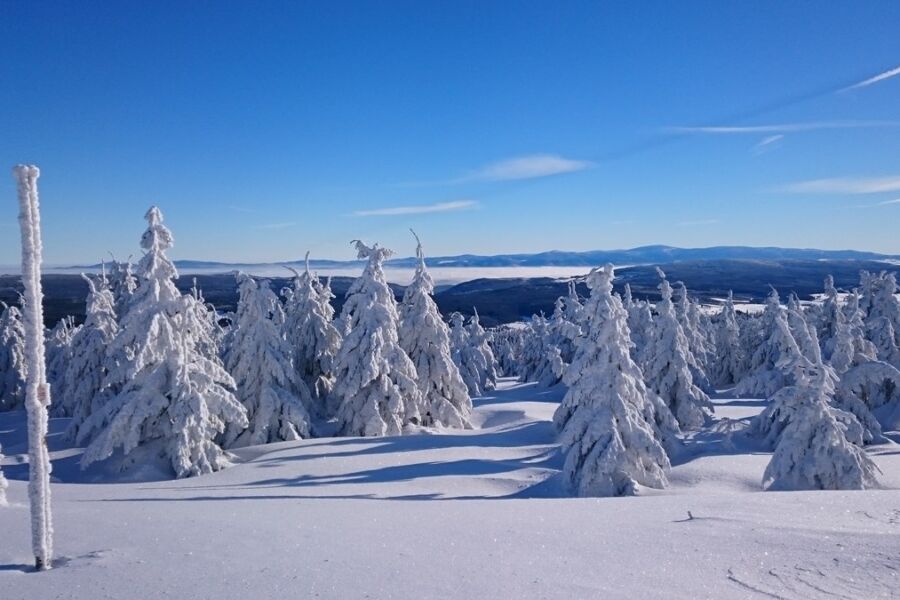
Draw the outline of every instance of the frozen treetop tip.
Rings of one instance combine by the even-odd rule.
[[[370,261],[380,265],[386,259],[393,255],[393,253],[390,249],[379,247],[377,243],[370,247],[360,240],[354,240],[350,243],[355,246],[358,255],[358,259],[363,259],[368,258]]]
[[[614,266],[610,262],[601,267],[594,268],[588,276],[587,281],[589,288],[601,291],[612,291],[612,281],[614,277]]]

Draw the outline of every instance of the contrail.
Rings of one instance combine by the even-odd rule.
[[[844,88],[840,90],[841,92],[867,87],[874,84],[894,77],[900,75],[900,66],[894,68]]]

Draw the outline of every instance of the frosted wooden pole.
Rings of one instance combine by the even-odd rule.
[[[18,165],[12,169],[18,185],[18,196],[20,207],[20,223],[22,243],[22,274],[25,302],[24,310],[25,348],[27,372],[26,391],[26,407],[28,422],[29,462],[29,496],[31,509],[32,541],[36,570],[45,570],[51,568],[52,554],[52,523],[50,503],[50,476],[51,466],[46,441],[48,425],[48,407],[50,403],[50,390],[46,378],[46,365],[44,355],[44,334],[41,280],[42,249],[37,181],[40,173],[38,167],[31,165]]]

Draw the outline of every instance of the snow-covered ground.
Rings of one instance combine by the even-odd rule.
[[[549,421],[563,390],[543,390],[505,380],[499,391],[476,401],[475,429],[384,438],[323,438],[248,448],[239,452],[239,465],[212,475],[177,481],[155,481],[145,472],[142,481],[127,483],[86,483],[103,472],[77,470],[79,449],[67,449],[58,436],[66,422],[54,420],[50,442],[57,484],[53,486],[57,569],[32,574],[26,489],[25,441],[22,413],[0,414],[0,440],[7,455],[2,467],[10,480],[10,508],[0,508],[0,597],[4,600],[66,598],[243,598],[887,598],[900,596],[900,444],[873,448],[886,490],[859,492],[760,492],[760,479],[770,457],[737,432],[762,405],[760,401],[718,399],[716,427],[692,436],[670,474],[671,488],[634,498],[578,499],[564,497],[556,476],[562,464]]]

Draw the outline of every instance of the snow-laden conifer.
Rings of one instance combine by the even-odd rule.
[[[395,298],[384,277],[383,262],[392,254],[389,250],[375,245],[370,247],[359,241],[354,241],[359,259],[367,259],[367,264],[361,276],[355,280],[348,291],[341,318],[347,331],[335,360],[334,372],[335,384],[332,392],[337,402],[337,417],[341,433],[345,435],[380,436],[400,434],[404,425],[420,423],[418,408],[421,402],[415,367],[398,342],[398,315]]]
[[[461,313],[455,312],[450,315],[449,335],[452,359],[458,370],[470,396],[481,396],[485,390],[482,388],[483,375],[487,368],[485,357],[472,342],[471,334],[465,323],[465,318]]]
[[[613,266],[607,265],[592,271],[588,278],[591,295],[585,308],[589,316],[587,333],[578,340],[574,361],[563,379],[569,389],[554,418],[566,456],[563,477],[571,492],[580,496],[617,496],[634,494],[642,486],[661,488],[667,485],[666,471],[671,464],[661,442],[662,435],[655,424],[657,413],[666,410],[659,401],[654,405],[653,394],[644,385],[641,372],[630,356],[627,314],[619,299],[612,294]]]
[[[333,367],[335,358],[341,346],[341,335],[333,322],[335,314],[330,302],[333,295],[330,289],[330,284],[323,286],[319,284],[318,278],[312,275],[309,268],[309,254],[307,253],[305,270],[301,273],[296,272],[290,299],[286,304],[286,313],[285,333],[292,352],[294,368],[298,377],[303,380],[316,400],[317,412],[325,414],[332,412],[336,407],[329,411],[324,405],[334,384]]]
[[[491,341],[492,349],[498,364],[498,374],[507,377],[515,376],[519,374],[524,342],[524,329],[518,327],[502,326],[494,329]]]
[[[689,366],[695,385],[706,393],[710,393],[714,391],[709,375],[715,357],[714,338],[709,332],[710,327],[708,321],[702,314],[698,303],[689,297],[687,288],[683,282],[677,282],[677,288],[674,292],[675,300],[673,304],[676,317],[686,339],[690,357]]]
[[[897,296],[898,291],[896,278],[893,273],[883,273],[876,275],[862,272],[862,285],[863,295],[861,302],[866,312],[865,322],[869,339],[875,344],[879,359],[900,367],[900,300]]]
[[[865,489],[875,485],[877,468],[862,448],[863,438],[862,428],[854,415],[833,407],[835,374],[818,356],[815,361],[803,360],[795,364],[794,384],[777,392],[768,408],[757,418],[762,430],[767,430],[769,441],[777,440],[774,453],[763,477],[763,488],[772,490],[821,489],[834,490]]]
[[[838,310],[833,316],[833,321],[829,327],[831,338],[828,343],[829,363],[839,376],[855,366],[877,360],[877,350],[874,344],[865,337],[865,328],[859,306],[859,296],[855,291],[847,296],[847,300],[842,310]],[[823,354],[826,352],[823,343]]]
[[[470,427],[469,421],[472,405],[467,388],[452,357],[448,327],[442,318],[432,296],[434,284],[426,268],[421,241],[416,237],[418,262],[413,281],[406,289],[400,309],[399,343],[415,365],[421,397],[420,413],[423,425],[438,425],[457,428]]]
[[[78,437],[93,439],[82,457],[82,466],[109,458],[119,449],[127,459],[123,465],[158,460],[168,464],[178,478],[212,472],[228,465],[228,456],[215,441],[229,425],[247,427],[246,411],[233,395],[234,382],[219,362],[203,355],[198,349],[191,296],[181,296],[174,284],[178,272],[165,253],[173,244],[172,233],[164,226],[161,210],[152,206],[145,216],[149,225],[140,242],[145,254],[138,265],[139,285],[120,324],[120,332],[110,349],[113,359],[107,380],[112,396],[86,423]]]
[[[691,365],[696,363],[696,359],[692,356],[688,341],[677,318],[672,301],[672,288],[660,270],[662,279],[660,284],[661,300],[656,306],[656,311],[651,348],[647,355],[643,373],[650,389],[662,398],[682,428],[691,429],[700,427],[705,423],[711,414],[712,405],[708,397],[694,382]]]
[[[126,261],[122,262],[118,261],[113,257],[110,267],[109,280],[110,288],[114,298],[114,305],[115,313],[119,319],[123,318],[128,309],[129,305],[137,287],[137,279],[133,273],[133,267],[130,256]]]
[[[78,434],[86,420],[100,408],[106,398],[106,391],[105,387],[108,367],[107,351],[118,333],[118,326],[114,310],[115,300],[105,278],[101,277],[95,280],[83,274],[88,286],[88,295],[86,299],[86,315],[85,322],[73,338],[69,358],[63,377],[63,388],[66,392],[58,401],[64,408],[64,413],[72,417],[66,435],[72,440],[78,440]]]
[[[815,361],[815,357],[820,354],[820,347],[814,325],[808,320],[805,312],[796,294],[791,292],[788,302],[786,315],[791,332],[798,345],[803,355],[811,361]]]
[[[481,325],[477,309],[473,309],[473,314],[470,318],[467,326],[467,330],[469,335],[469,343],[482,358],[479,362],[481,366],[480,373],[480,387],[483,392],[495,389],[497,377],[496,366],[496,360],[490,347],[488,340],[488,334]]]
[[[715,385],[726,386],[735,384],[743,375],[742,370],[745,361],[740,339],[740,328],[734,306],[733,294],[730,290],[728,296],[714,322],[716,355],[712,368],[711,377]]]
[[[631,285],[626,283],[624,287],[623,305],[628,315],[628,324],[632,342],[631,355],[637,364],[642,364],[646,359],[646,354],[652,341],[653,323],[652,310],[649,302],[642,300],[633,300]]]
[[[246,428],[238,424],[228,426],[224,438],[224,446],[230,448],[301,439],[310,436],[310,419],[307,407],[312,401],[308,387],[295,373],[290,360],[290,349],[274,319],[280,308],[280,303],[267,281],[259,282],[240,272],[237,276],[239,296],[231,344],[224,358],[226,367],[236,382],[237,389],[236,396],[246,409],[249,424]]]
[[[754,346],[747,373],[736,386],[735,393],[740,396],[747,397],[767,398],[772,396],[780,389],[793,384],[794,367],[808,359],[794,338],[788,322],[788,310],[781,305],[778,293],[773,289],[769,296],[762,316],[758,318],[757,327],[759,337]]]
[[[24,338],[24,329],[21,312],[17,307],[0,302],[0,351],[0,411],[16,410],[24,407],[25,397],[25,381],[27,368],[25,359]]]
[[[55,326],[47,332],[45,341],[47,365],[47,378],[57,398],[64,398],[66,393],[64,389],[64,373],[71,356],[71,349],[72,339],[80,327],[75,325],[74,317],[68,316],[59,320]],[[54,416],[69,416],[59,413],[62,402],[55,402],[50,406]]]

